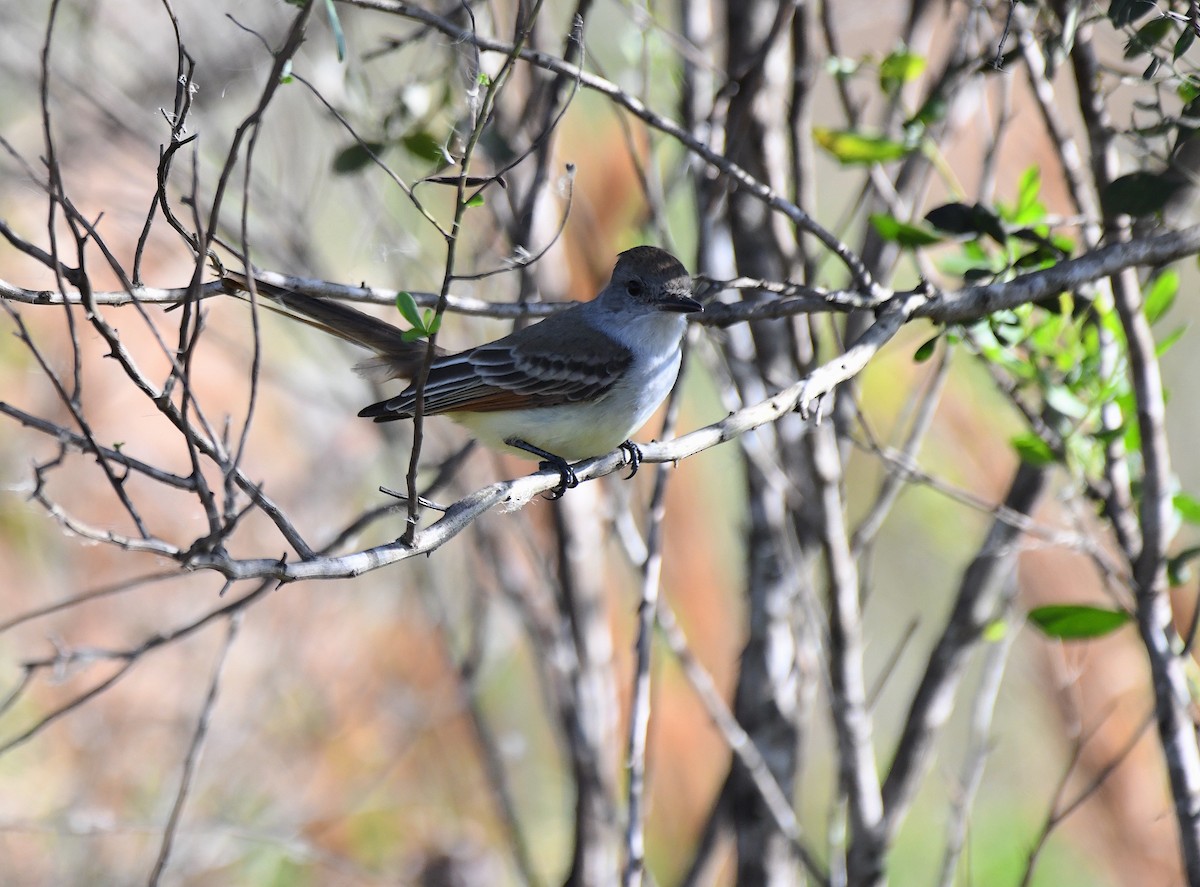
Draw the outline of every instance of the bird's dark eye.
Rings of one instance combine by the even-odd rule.
[[[639,297],[644,294],[644,286],[640,280],[635,279],[630,281],[625,285],[630,296]]]

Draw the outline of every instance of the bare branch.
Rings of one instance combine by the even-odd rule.
[[[1000,614],[1007,575],[1015,558],[1015,542],[1019,534],[1012,526],[996,520],[991,527],[977,555],[964,573],[952,612],[929,658],[927,667],[912,702],[883,787],[884,821],[887,832],[894,835],[908,810],[937,733],[949,717],[955,692],[964,674],[966,656],[977,642],[986,625]],[[1006,508],[1025,515],[1036,505],[1045,483],[1045,470],[1022,463],[1013,477],[1005,502]]]
[[[163,834],[159,852],[148,881],[150,887],[158,885],[165,870],[195,773],[217,700],[222,673],[241,624],[241,612],[236,612],[229,617],[226,637],[213,668],[209,685],[185,759],[179,787]]]

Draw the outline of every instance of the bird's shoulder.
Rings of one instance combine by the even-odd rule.
[[[607,380],[623,372],[634,361],[631,349],[596,322],[587,304],[575,306],[494,342],[469,351],[469,362],[475,367],[526,371],[538,375],[551,374],[580,375]]]

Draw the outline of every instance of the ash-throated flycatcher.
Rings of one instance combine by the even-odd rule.
[[[620,447],[628,451],[635,472],[641,455],[628,436],[643,425],[673,387],[679,370],[686,315],[703,309],[691,296],[691,279],[683,265],[667,251],[641,245],[620,254],[609,283],[594,300],[574,306],[495,341],[455,354],[438,353],[431,366],[423,392],[423,414],[445,415],[469,429],[476,438],[493,449],[541,459],[562,473],[561,490],[578,484],[568,462],[598,456]],[[308,322],[376,353],[355,368],[375,380],[417,378],[428,343],[403,341],[401,329],[346,305],[306,296],[256,280],[257,291],[306,316]],[[358,415],[380,422],[413,417],[416,407],[416,382],[399,394],[364,408]],[[241,275],[227,273],[224,278],[237,290],[246,290],[247,283]]]

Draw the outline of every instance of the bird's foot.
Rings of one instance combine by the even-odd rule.
[[[579,480],[572,467],[568,461],[562,457],[535,446],[521,439],[513,437],[504,441],[508,446],[519,449],[539,457],[543,460],[539,464],[539,470],[554,470],[560,473],[560,481],[558,485],[550,490],[548,497],[553,500],[562,497],[567,489],[573,489],[579,485]]]
[[[561,498],[567,489],[573,489],[579,485],[579,481],[572,467],[566,460],[556,456],[554,461],[546,460],[539,463],[539,470],[557,470],[560,474],[560,483],[549,491],[548,498],[552,500]]]
[[[638,471],[643,460],[642,454],[638,445],[631,440],[626,440],[618,448],[629,454],[630,471],[626,479],[632,478]]]

